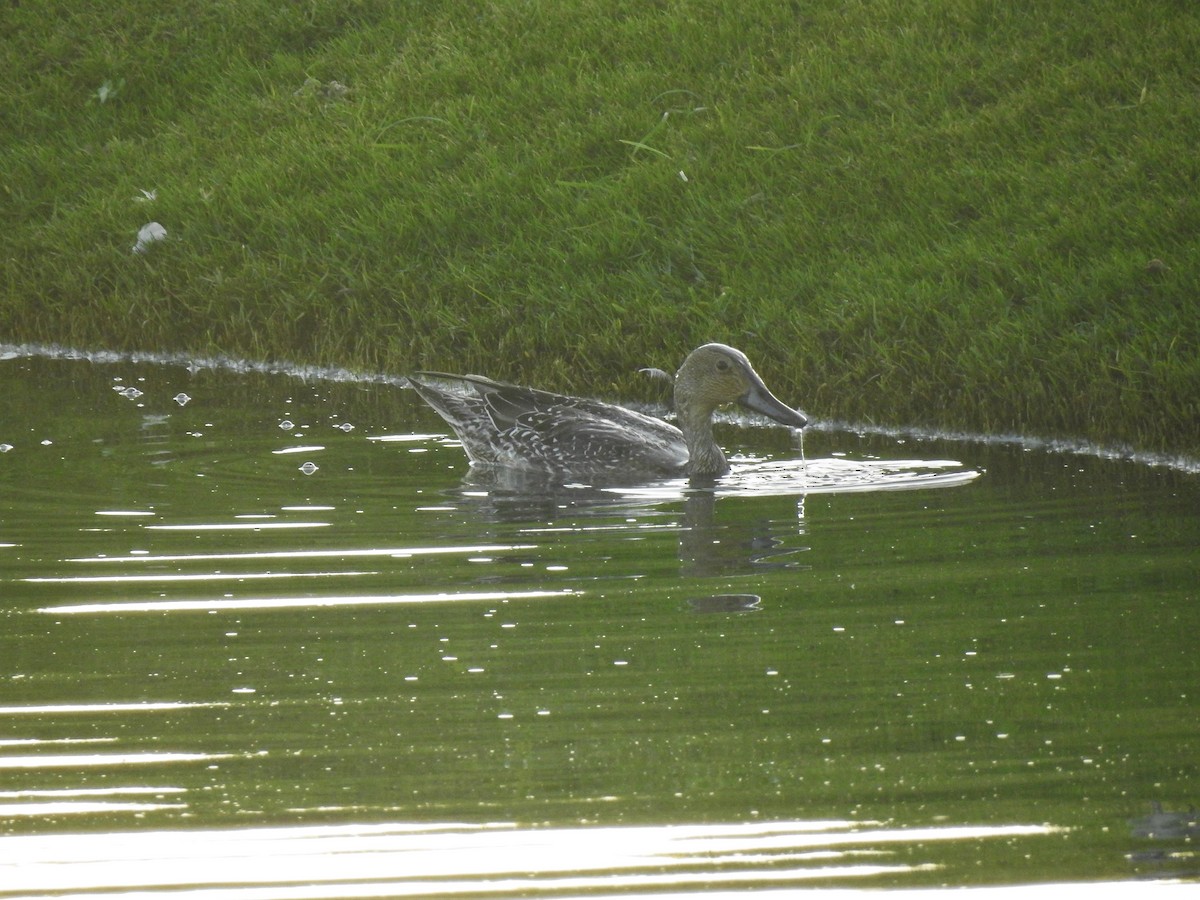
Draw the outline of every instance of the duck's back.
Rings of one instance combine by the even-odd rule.
[[[416,379],[408,379],[420,396],[446,420],[456,433],[473,465],[492,465],[585,477],[620,475],[678,473],[686,464],[689,452],[678,429],[660,419],[611,404],[503,383],[477,376],[454,376],[437,373],[435,377],[454,382],[460,391],[447,391]]]

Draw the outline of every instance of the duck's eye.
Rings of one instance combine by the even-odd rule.
[[[728,360],[723,358],[719,358],[716,362],[716,367],[718,371],[724,372],[729,370],[730,364]]]

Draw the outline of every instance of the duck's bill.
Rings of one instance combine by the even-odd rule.
[[[795,428],[804,428],[808,422],[808,418],[798,411],[786,405],[772,394],[763,384],[759,383],[751,387],[739,401],[743,406],[760,413],[784,425]]]

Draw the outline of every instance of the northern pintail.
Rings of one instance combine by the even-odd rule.
[[[498,382],[476,375],[420,374],[456,382],[457,391],[444,390],[412,376],[407,379],[423,400],[442,416],[459,437],[472,465],[497,466],[582,477],[640,474],[685,474],[689,476],[717,476],[729,471],[728,459],[713,437],[712,414],[719,406],[735,402],[792,428],[804,428],[808,418],[783,403],[770,392],[742,352],[717,342],[699,347],[688,356],[674,377],[674,406],[680,426],[612,404]]]

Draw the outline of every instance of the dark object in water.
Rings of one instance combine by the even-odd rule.
[[[719,594],[706,597],[690,598],[687,602],[692,611],[699,613],[740,613],[761,611],[761,598],[758,594]]]
[[[1130,820],[1131,834],[1136,837],[1158,839],[1175,839],[1196,837],[1200,836],[1200,814],[1193,805],[1187,812],[1165,812],[1160,802],[1155,801],[1152,805],[1152,811],[1150,815],[1138,819]]]

